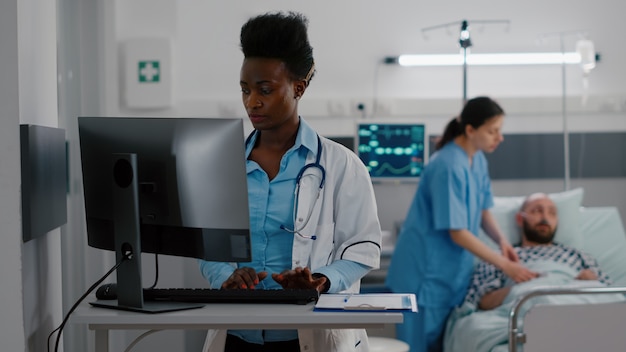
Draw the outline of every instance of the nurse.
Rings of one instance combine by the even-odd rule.
[[[511,245],[502,234],[488,209],[494,205],[485,154],[493,152],[503,140],[501,130],[504,118],[504,111],[497,103],[488,97],[478,97],[468,101],[459,116],[449,122],[423,174],[399,236],[388,272],[386,284],[394,292],[408,292],[417,294],[419,313],[404,314],[404,323],[397,326],[397,337],[411,345],[411,352],[440,351],[446,319],[453,308],[461,303],[467,291],[473,267],[474,255],[498,267],[515,282],[528,281],[537,275],[518,263],[518,258]],[[494,251],[476,237],[480,227],[500,246],[501,254]]]
[[[298,112],[298,107],[315,73],[314,55],[307,36],[307,20],[301,13],[266,13],[250,19],[241,28],[240,38],[243,55],[239,81],[243,105],[254,129],[246,143],[247,180],[249,200],[252,261],[248,263],[223,263],[200,261],[200,269],[212,288],[241,289],[313,288],[321,292],[359,292],[360,279],[371,270],[379,266],[381,234],[373,188],[368,172],[356,155],[341,145],[319,135]],[[364,330],[289,329],[285,330],[250,330],[208,331],[204,350],[214,351],[368,351],[368,341]]]

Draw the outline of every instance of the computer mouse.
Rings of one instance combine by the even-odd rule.
[[[117,299],[117,284],[115,283],[108,283],[100,286],[96,291],[96,298],[100,300],[112,300]]]

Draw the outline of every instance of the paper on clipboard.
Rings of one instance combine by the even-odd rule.
[[[374,293],[368,294],[321,294],[315,306],[315,310],[321,311],[325,310],[340,311],[396,311],[417,312],[417,307],[415,295],[406,293],[384,293],[380,294]]]

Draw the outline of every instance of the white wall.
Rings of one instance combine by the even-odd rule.
[[[13,351],[25,351],[26,342],[24,327],[24,315],[22,309],[22,277],[20,199],[19,111],[18,42],[17,38],[18,28],[17,1],[2,1],[0,5],[0,58],[0,153],[0,224],[0,280],[2,284],[0,288],[1,295],[0,308],[4,317],[11,317],[11,319],[0,319],[0,339],[5,349]]]
[[[242,58],[238,45],[238,35],[241,24],[250,16],[270,10],[291,9],[304,12],[310,18],[310,37],[316,59],[317,73],[301,105],[301,114],[310,118],[320,116],[361,116],[355,108],[358,102],[366,103],[367,115],[422,116],[450,116],[459,110],[462,91],[462,68],[404,68],[379,64],[385,56],[406,53],[457,53],[458,25],[421,34],[423,28],[466,19],[470,21],[474,52],[559,51],[561,37],[552,33],[578,31],[587,33],[604,59],[589,78],[589,106],[580,108],[583,89],[581,70],[575,66],[567,67],[567,96],[575,97],[569,105],[574,110],[624,112],[626,105],[626,88],[617,78],[625,74],[621,58],[625,57],[626,49],[617,43],[614,27],[619,21],[618,1],[602,0],[594,3],[593,17],[589,15],[588,6],[575,4],[563,0],[547,2],[543,1],[510,2],[496,6],[490,1],[443,1],[426,4],[413,1],[364,2],[355,0],[338,2],[241,1],[231,4],[185,0],[138,0],[117,2],[114,21],[115,35],[107,45],[107,53],[117,52],[117,45],[130,38],[145,36],[164,36],[172,39],[174,60],[174,97],[177,102],[172,109],[159,111],[134,111],[119,106],[118,71],[112,64],[107,75],[110,92],[117,96],[108,98],[108,110],[114,114],[213,115],[244,116],[237,92],[239,68]],[[470,67],[468,74],[468,96],[487,94],[500,99],[524,99],[507,109],[524,113],[551,112],[559,116],[562,79],[560,66],[535,66],[531,67]],[[563,34],[563,41],[568,51],[573,51],[579,35]],[[472,25],[472,20],[509,20],[510,26],[495,24]],[[371,113],[375,98],[382,109],[381,114]],[[568,16],[546,15],[567,9]],[[548,35],[542,42],[538,38],[542,35]]]
[[[59,229],[52,231],[46,236],[22,244],[20,207],[21,201],[20,197],[21,175],[20,170],[19,123],[57,127],[56,52],[56,2],[40,0],[22,0],[0,2],[0,97],[0,142],[1,164],[0,169],[1,229],[0,261],[2,288],[2,299],[0,303],[3,318],[0,323],[2,350],[13,351],[44,351],[48,335],[61,321],[61,261],[59,247]]]
[[[568,66],[565,77],[570,131],[626,131],[626,68],[622,65],[626,52],[616,28],[621,20],[621,4],[613,0],[598,0],[591,5],[563,0],[495,3],[487,0],[422,2],[405,0],[363,2],[358,0],[299,2],[283,0],[225,2],[186,0],[99,0],[95,2],[75,1],[98,9],[81,13],[82,29],[88,27],[98,32],[88,34],[92,41],[80,40],[87,49],[81,51],[81,101],[90,107],[80,109],[81,113],[111,116],[199,116],[246,117],[240,101],[238,81],[242,57],[239,47],[239,29],[247,18],[271,10],[297,10],[306,14],[310,21],[310,37],[316,60],[317,73],[300,106],[300,113],[322,134],[328,136],[352,135],[354,122],[363,116],[356,108],[357,103],[366,103],[365,117],[403,120],[419,118],[427,122],[431,131],[440,131],[451,116],[461,108],[462,68],[404,68],[381,64],[383,57],[405,53],[458,53],[458,25],[422,34],[422,28],[467,19],[470,23],[475,52],[559,51],[561,36],[550,34],[585,30],[602,56],[602,61],[590,75],[588,92],[584,90],[580,67]],[[529,67],[470,67],[468,74],[468,96],[490,95],[499,100],[508,114],[504,129],[506,133],[557,132],[562,130],[562,78],[560,66]],[[172,40],[174,102],[171,108],[146,110],[126,108],[123,104],[120,47],[128,38],[163,36]],[[390,230],[394,221],[403,217],[415,186],[376,185],[376,190],[383,227]],[[591,189],[596,196],[586,196],[589,205],[622,205],[626,190],[623,180],[592,180],[572,183]],[[66,295],[76,297],[112,264],[105,253],[87,247],[89,264]],[[171,271],[162,274],[163,285],[201,285],[194,261],[164,258]],[[497,195],[520,195],[530,190],[552,192],[562,190],[562,182],[553,180],[493,182]],[[135,348],[139,351],[163,347],[165,343],[182,344],[180,338],[167,335],[151,337]],[[75,248],[84,248],[84,231],[80,216],[76,216],[67,236],[83,242]],[[74,210],[80,209],[80,174],[74,170],[71,177]],[[477,20],[509,20],[510,26],[472,24]],[[564,34],[562,38],[567,50],[573,51],[577,35]],[[113,338],[119,350],[131,340],[121,333]],[[70,114],[67,123],[75,142],[75,122]],[[73,148],[72,164],[78,165],[77,153]],[[151,267],[151,261],[145,260],[144,269]],[[587,104],[582,104],[584,94],[589,96]],[[187,336],[185,344],[194,345]],[[543,42],[537,39],[547,33]],[[375,102],[379,110],[373,111]]]

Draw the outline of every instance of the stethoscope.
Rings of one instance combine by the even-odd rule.
[[[320,163],[322,148],[321,138],[317,134],[318,151],[315,162],[304,165],[297,174],[296,179],[296,184],[294,192],[293,213],[293,219],[294,229],[289,229],[284,225],[280,225],[280,229],[297,235],[303,238],[314,240],[318,237],[314,235],[307,235],[300,233],[307,225],[312,215],[313,211],[325,182],[325,169]],[[305,218],[301,221],[303,225],[297,226],[297,217],[300,186],[300,182],[306,170],[313,168],[315,168],[319,170],[321,174],[319,186],[317,190],[317,194]],[[245,142],[246,148],[250,141],[257,131],[255,129],[247,138]]]

